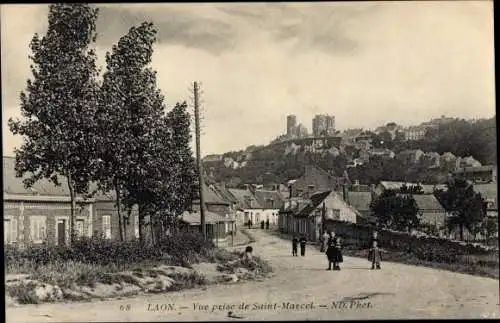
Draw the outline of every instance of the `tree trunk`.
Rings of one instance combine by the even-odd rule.
[[[139,228],[140,242],[144,244],[150,245],[152,241],[152,229],[151,231],[152,225],[151,226],[152,219],[150,215],[149,219],[149,223],[146,223],[146,218],[148,214],[147,213],[144,207],[139,205]]]
[[[70,220],[69,218],[70,226],[70,245],[71,243],[72,245],[75,240],[76,223],[75,218],[76,203],[74,185],[71,174],[67,174],[68,186],[69,191],[70,195],[71,206],[70,209]]]
[[[120,191],[119,182],[115,177],[114,182],[116,197],[116,202],[118,219],[119,227],[119,231],[120,241],[124,241],[124,227],[122,224],[122,218],[120,206]]]
[[[156,244],[157,236],[157,232],[155,232],[155,227],[156,227],[155,223],[156,219],[153,215],[150,215],[150,219],[149,223],[151,235],[151,241],[154,246]]]
[[[142,207],[139,206],[138,209],[139,227],[139,240],[141,244],[144,244],[145,241],[144,236],[145,232],[144,227],[144,216],[143,212]]]

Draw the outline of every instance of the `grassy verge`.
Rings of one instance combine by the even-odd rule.
[[[92,298],[105,298],[129,296],[145,292],[165,292],[197,287],[223,281],[231,281],[227,276],[231,274],[237,278],[232,281],[254,279],[273,271],[268,263],[257,257],[250,262],[243,261],[239,252],[216,248],[209,243],[193,243],[189,246],[179,245],[185,237],[155,247],[162,252],[156,253],[151,250],[128,243],[120,243],[101,241],[86,242],[71,249],[49,247],[32,250],[10,250],[4,255],[5,269],[7,278],[6,287],[6,295],[22,304],[32,304],[64,300],[84,300]],[[208,279],[204,272],[199,272],[193,268],[197,263],[211,263],[223,280]],[[116,249],[121,247],[123,250],[110,250],[102,247],[101,243]],[[19,279],[19,274],[25,274]],[[100,292],[105,296],[99,297]]]
[[[406,264],[409,265],[421,266],[478,276],[499,279],[499,256],[498,252],[494,252],[487,254],[476,255],[472,254],[464,254],[456,258],[456,261],[431,261],[423,259],[412,253],[404,251],[391,250],[387,250],[383,255],[383,261]],[[368,251],[359,247],[359,241],[344,240],[343,255],[352,257],[367,258]],[[272,234],[286,240],[290,240],[292,235],[283,233],[276,230],[274,231],[268,231]],[[320,249],[320,243],[310,243]]]

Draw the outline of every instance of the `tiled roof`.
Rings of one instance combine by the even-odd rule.
[[[492,171],[496,168],[495,167],[494,165],[485,165],[485,166],[461,168],[456,171],[456,173],[460,173],[465,171],[468,172],[479,172]]]
[[[313,194],[308,202],[304,204],[302,208],[298,211],[297,215],[302,216],[309,216],[311,212],[317,208],[325,199],[327,197],[330,195],[331,191],[327,191],[323,192],[320,192]]]
[[[433,194],[425,194],[421,195],[412,195],[415,200],[418,206],[422,211],[429,210],[443,212],[445,211],[442,205],[441,205]]]
[[[261,208],[261,207],[257,200],[251,191],[246,189],[235,189],[231,188],[227,190],[237,199],[239,207],[245,209],[257,208]],[[252,205],[248,202],[250,201],[248,200],[253,201]]]
[[[497,184],[495,183],[490,183],[488,184],[474,184],[474,190],[479,193],[480,193],[483,198],[483,199],[488,200],[495,203],[493,208],[497,208],[498,207],[497,203],[498,199],[498,191]]]
[[[228,205],[231,203],[224,200],[220,197],[217,194],[214,190],[212,190],[206,183],[203,187],[204,201],[208,204],[221,204]],[[192,201],[196,204],[197,202],[199,205],[199,200]]]
[[[371,192],[363,192],[349,191],[348,195],[349,197],[349,201],[351,205],[352,206],[359,211],[365,211],[370,210],[370,205],[372,196]]]
[[[24,179],[29,178],[29,175],[25,174],[22,178],[16,177],[15,166],[15,158],[13,157],[3,156],[3,186],[4,198],[15,199],[22,199],[27,200],[40,201],[42,200],[47,201],[51,200],[55,201],[57,196],[60,201],[66,201],[70,196],[65,176],[59,176],[59,181],[61,185],[57,186],[48,180],[43,178],[38,181],[30,188],[25,188],[23,182]],[[96,200],[114,200],[115,195],[113,191],[107,193],[97,192],[93,198]],[[97,185],[91,182],[89,191],[97,190]]]
[[[407,182],[391,181],[381,181],[380,184],[381,185],[386,189],[393,189],[397,190],[401,188],[405,183],[407,187],[419,185],[416,183]],[[434,192],[434,188],[438,189],[443,188],[446,186],[444,185],[432,185],[420,184],[420,187],[421,186],[425,194],[430,194]]]
[[[16,177],[15,166],[15,157],[7,157],[3,156],[3,188],[4,194],[29,195],[61,196],[69,196],[69,191],[67,187],[65,177],[61,176],[58,178],[61,183],[61,186],[56,186],[47,179],[41,179],[34,184],[32,188],[24,188],[23,180],[29,177],[25,175],[23,178]]]
[[[259,203],[263,208],[267,208],[268,207],[268,203],[266,202],[270,199],[273,200],[273,209],[280,209],[283,205],[284,201],[281,195],[278,191],[262,190],[256,190],[254,194],[256,198]]]
[[[233,203],[237,203],[238,201],[229,191],[224,185],[216,184],[214,184],[213,186],[213,190],[214,188],[216,194],[218,194],[220,198],[228,202]]]

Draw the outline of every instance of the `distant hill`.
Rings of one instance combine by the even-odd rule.
[[[282,183],[301,176],[307,163],[314,163],[333,174],[340,177],[346,170],[352,180],[358,180],[362,183],[369,184],[382,179],[389,180],[399,180],[427,182],[442,182],[446,177],[448,170],[443,168],[428,169],[422,165],[408,165],[398,159],[387,159],[373,156],[367,164],[354,168],[348,168],[347,164],[354,158],[359,157],[359,151],[351,146],[343,142],[341,137],[333,137],[325,139],[316,139],[306,138],[277,142],[264,146],[249,146],[244,150],[227,152],[221,155],[213,155],[205,157],[203,161],[206,172],[215,182],[223,181],[234,187],[247,183],[262,184],[273,184]],[[424,139],[417,141],[402,141],[401,139],[385,140],[383,148],[390,149],[397,153],[410,149],[420,149],[426,153],[435,152],[439,154],[450,153],[459,157],[471,156],[483,165],[496,164],[496,121],[494,117],[490,119],[477,120],[473,122],[457,119],[428,131]]]

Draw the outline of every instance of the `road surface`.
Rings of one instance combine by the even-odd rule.
[[[104,322],[198,320],[284,320],[409,319],[454,318],[500,318],[499,280],[393,263],[382,263],[382,270],[369,270],[370,265],[366,259],[345,257],[341,271],[326,271],[326,257],[314,248],[308,248],[305,257],[291,257],[291,243],[257,229],[251,231],[257,240],[253,245],[255,254],[271,261],[275,271],[272,277],[263,281],[229,285],[210,286],[206,288],[161,294],[139,296],[118,300],[81,303],[26,305],[6,309],[7,322]],[[233,311],[233,317],[228,317],[228,311]]]

